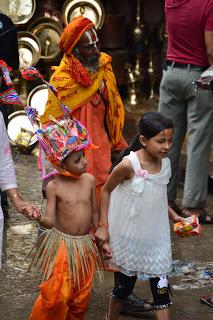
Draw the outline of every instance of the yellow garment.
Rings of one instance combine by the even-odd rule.
[[[106,106],[106,119],[109,135],[109,140],[111,148],[116,148],[116,145],[120,142],[122,135],[122,131],[124,123],[124,109],[122,101],[117,89],[115,77],[111,65],[111,57],[104,53],[101,53],[99,60],[100,62],[99,69],[95,74],[91,75],[92,84],[88,86],[81,85],[72,79],[71,72],[73,75],[73,68],[76,67],[75,59],[71,54],[69,57],[65,54],[59,66],[54,68],[55,71],[50,80],[50,82],[58,91],[58,92],[58,100],[51,91],[49,95],[44,114],[41,118],[41,122],[44,123],[48,122],[50,114],[56,118],[62,114],[62,112],[59,104],[59,100],[66,105],[72,110],[79,108],[90,100],[97,92],[103,80],[107,88],[108,94],[109,105]]]

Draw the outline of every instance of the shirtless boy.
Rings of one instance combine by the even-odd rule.
[[[98,226],[98,210],[96,198],[96,187],[95,178],[90,174],[86,173],[87,165],[87,161],[84,154],[84,149],[88,146],[86,129],[81,127],[81,123],[68,119],[50,125],[50,129],[45,131],[42,137],[44,144],[48,145],[45,152],[48,156],[49,149],[49,161],[53,160],[54,164],[58,163],[58,174],[55,179],[48,183],[46,191],[47,201],[45,214],[39,217],[38,222],[47,229],[39,238],[35,246],[32,250],[33,254],[33,260],[30,266],[42,270],[44,282],[40,286],[40,294],[34,305],[29,320],[66,320],[70,319],[75,320],[83,320],[89,301],[92,283],[95,271],[101,267],[101,259],[94,241],[89,233],[91,224],[96,230]],[[51,134],[51,126],[54,127],[54,138]],[[55,146],[60,144],[60,153]],[[51,136],[45,141],[47,135]],[[51,148],[49,147],[55,138]],[[58,141],[58,137],[62,135]]]

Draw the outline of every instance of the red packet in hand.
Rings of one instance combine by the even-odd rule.
[[[186,237],[190,236],[199,235],[201,230],[201,226],[200,226],[198,217],[194,215],[191,216],[184,219],[186,224],[184,224],[181,222],[175,223],[174,226],[174,232],[180,236],[182,237]]]

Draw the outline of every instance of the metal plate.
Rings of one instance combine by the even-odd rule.
[[[41,46],[39,41],[37,37],[36,36],[29,32],[18,32],[18,42],[19,52],[20,68],[22,68],[36,65],[41,55]]]
[[[45,111],[45,107],[48,97],[48,88],[46,84],[41,84],[43,85],[39,85],[36,87],[29,93],[27,101],[27,105],[31,105],[30,106],[35,108],[38,112],[39,116],[43,115],[44,111]]]
[[[17,111],[9,115],[8,120],[8,126],[7,130],[9,138],[9,140],[12,145],[16,145],[17,144],[16,141],[17,137],[21,132],[22,129],[32,132],[32,137],[29,144],[30,146],[34,145],[37,141],[36,134],[35,136],[34,130],[24,110],[19,110],[21,111]]]
[[[23,24],[24,24],[30,20],[34,13],[36,8],[36,0],[0,0],[0,11],[9,16],[16,25]]]
[[[63,30],[61,24],[56,21],[50,18],[43,17],[38,19],[30,26],[29,27],[29,31],[30,31],[39,39],[41,46],[41,58],[48,60],[55,59],[60,52],[60,50],[58,46],[59,39],[62,31]]]
[[[100,29],[102,27],[105,17],[105,11],[102,3],[98,0],[88,0],[84,1],[74,0],[67,0],[64,5],[62,9],[62,14],[64,22],[67,26],[71,20],[77,16],[82,15],[85,17],[89,18],[94,24],[96,28],[96,29]]]

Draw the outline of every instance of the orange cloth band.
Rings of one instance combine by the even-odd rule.
[[[60,38],[59,43],[59,47],[63,52],[68,54],[72,52],[73,49],[85,31],[91,28],[95,27],[92,21],[82,16],[77,16],[79,17],[74,18],[65,28]]]

